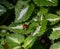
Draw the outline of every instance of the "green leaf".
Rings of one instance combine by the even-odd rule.
[[[37,22],[33,22],[29,25],[28,29],[31,30],[35,30],[38,25],[38,23]]]
[[[39,33],[41,26],[38,26],[32,35],[32,36],[36,36],[38,33],[39,35]]]
[[[47,19],[51,19],[60,18],[60,16],[56,15],[57,14],[48,13],[46,17]]]
[[[58,43],[53,43],[55,44],[51,45],[50,49],[60,49],[60,42],[56,42]]]
[[[48,9],[41,7],[39,13],[38,11],[38,16],[41,15],[46,15],[48,13]]]
[[[0,16],[6,12],[6,10],[4,6],[0,5]]]
[[[32,22],[34,23],[31,23],[26,31],[25,35],[26,34],[32,33],[37,29],[35,28],[39,25],[38,24],[37,22]]]
[[[57,15],[59,15],[60,17],[60,10],[56,11]]]
[[[10,24],[9,26],[5,26],[4,24],[3,26],[0,26],[0,28],[3,28],[5,29],[8,30],[14,33],[20,33],[23,30],[23,24],[15,24],[15,23]],[[5,32],[5,35],[8,35],[8,34],[6,34],[6,32]],[[8,33],[8,32],[7,33]]]
[[[52,34],[50,34],[49,39],[55,40],[56,39],[60,38],[60,30],[55,30],[57,31],[52,31]]]
[[[57,0],[33,0],[36,5],[39,6],[57,6],[58,2]]]
[[[26,35],[29,34],[33,33],[38,25],[38,23],[36,22],[31,23],[28,27],[27,30],[22,30],[19,32],[26,34]]]
[[[40,23],[39,21],[39,23],[41,27],[40,28],[40,32],[39,30],[38,36],[39,36],[43,35],[46,30],[47,22],[47,20],[45,16],[47,14],[48,10],[49,9],[42,8],[41,9],[38,13]],[[45,11],[46,11],[46,12],[45,13]]]
[[[27,21],[30,17],[34,9],[34,5],[33,4],[27,5],[29,4],[25,1],[24,3],[23,0],[20,4],[19,6],[19,1],[17,4],[15,9],[15,13],[16,17],[15,22],[22,22]],[[23,6],[24,6],[24,7],[23,8]]]
[[[46,27],[47,23],[47,21],[45,17],[42,15],[41,16],[41,20],[40,25],[41,27],[38,35],[40,36],[43,35],[46,30],[47,25]]]
[[[5,0],[1,0],[3,1],[0,1],[0,4],[2,4],[8,8],[9,9],[13,9],[14,7],[15,6],[11,3]]]
[[[23,35],[16,33],[15,34],[11,34],[11,35],[6,37],[7,41],[9,46],[12,47],[19,45],[23,42],[25,37]]]
[[[35,41],[37,37],[35,36],[36,37],[32,36],[30,36],[25,39],[23,47],[26,49],[31,48]]]
[[[23,14],[23,16],[20,20],[20,22],[24,22],[28,20],[29,19],[31,15],[34,10],[34,5],[32,4],[30,4],[28,10],[24,16]]]
[[[3,47],[0,43],[0,49],[3,49]]]
[[[57,16],[59,15],[49,13],[49,14],[46,15],[47,20],[50,22],[52,23],[49,25],[53,25],[60,21],[60,16]]]
[[[21,46],[16,46],[14,47],[9,47],[9,49],[22,49]]]
[[[29,29],[35,29],[38,25],[38,23],[37,22],[33,22],[29,25]]]
[[[13,23],[8,27],[11,32],[24,34],[28,34],[33,33],[38,25],[38,23],[34,21],[35,22],[32,22],[29,24],[27,29],[25,30],[24,28],[23,30],[23,26],[24,24],[19,25],[14,23]]]
[[[18,0],[17,5],[16,3],[15,11],[16,19],[19,17],[21,10],[27,7],[28,6],[28,2],[26,1]]]
[[[1,39],[0,40],[1,40],[1,44],[4,45],[5,43],[5,39],[3,38]]]
[[[55,21],[53,21],[49,24],[52,25],[53,25],[59,22],[59,20]]]

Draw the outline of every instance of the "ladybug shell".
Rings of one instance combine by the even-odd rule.
[[[27,29],[28,27],[27,23],[26,25],[25,23],[23,26],[23,29]]]

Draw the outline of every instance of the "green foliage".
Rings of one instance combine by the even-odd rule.
[[[59,9],[56,13],[60,16],[60,11]]]
[[[1,0],[3,1],[0,1],[0,5],[1,4],[5,6],[9,9],[13,9],[14,7],[15,6],[11,3],[5,0]]]
[[[49,13],[46,17],[48,19],[50,19],[59,18],[60,16],[53,14]]]
[[[25,37],[22,35],[17,33],[15,34],[14,34],[10,36],[8,36],[6,37],[8,42],[12,42],[13,44],[13,42],[17,44],[21,44],[24,40]]]
[[[39,6],[57,6],[57,0],[43,0],[45,1],[41,0],[33,0],[36,5]]]
[[[0,45],[0,49],[3,49],[3,47],[4,46]]]
[[[23,47],[26,49],[31,48],[34,43],[36,39],[36,37],[30,36],[25,39]]]
[[[15,20],[16,22],[24,22],[27,21],[30,17],[34,9],[34,5],[33,4],[28,5],[26,1],[24,2],[23,0],[21,3],[18,1],[17,5],[16,5],[15,11],[17,12],[15,14],[16,14],[16,20]],[[19,5],[19,2],[21,5]],[[23,6],[25,6],[24,8]],[[26,3],[25,3],[26,2]],[[21,9],[22,8],[22,9]],[[20,10],[19,9],[20,9]],[[24,12],[23,11],[24,11]]]
[[[0,0],[0,49],[4,49],[2,48],[7,49],[60,49],[60,42],[57,42],[60,41],[60,40],[57,39],[60,39],[60,8],[58,8],[59,4],[58,2],[60,1],[56,0],[12,0],[12,2],[9,1],[11,0],[7,1],[9,0]],[[56,40],[56,43],[53,42],[55,42]],[[4,21],[3,19],[4,17]],[[56,27],[58,28],[55,28]],[[50,44],[51,43],[53,44]]]
[[[47,21],[43,15],[41,15],[41,22],[40,23],[41,27],[38,35],[40,36],[43,35],[46,30]]]
[[[15,10],[16,19],[20,18],[19,17],[19,15],[22,9],[27,7],[28,6],[28,2],[26,1],[19,0],[16,5]]]
[[[53,43],[55,44],[51,45],[50,49],[60,49],[60,42],[56,42],[58,43]]]
[[[16,33],[14,34],[13,34],[9,36],[6,37],[6,38],[9,48],[10,49],[17,47],[21,48],[17,45],[19,45],[24,41],[25,37],[23,35]]]
[[[48,37],[53,40],[60,38],[60,30],[55,30],[57,31],[52,31],[52,34]]]
[[[6,12],[6,8],[4,6],[0,5],[0,16]]]
[[[59,15],[49,13],[49,15],[48,13],[46,17],[49,22],[51,22],[50,26],[51,25],[53,25],[60,21],[60,16],[57,16]]]
[[[38,11],[38,15],[46,15],[48,13],[48,9],[41,7],[39,13]]]

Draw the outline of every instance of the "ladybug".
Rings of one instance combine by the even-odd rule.
[[[27,29],[28,27],[28,25],[27,24],[23,24],[23,29]]]

